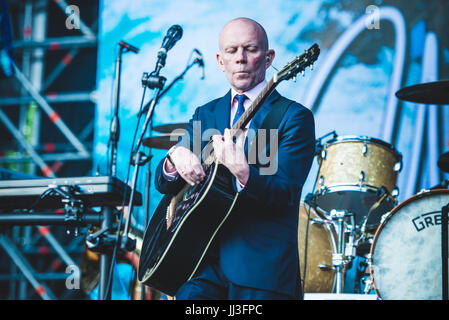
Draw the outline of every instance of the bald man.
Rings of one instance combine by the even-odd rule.
[[[275,51],[269,48],[267,35],[263,27],[255,21],[247,18],[237,18],[227,23],[219,34],[219,51],[216,55],[218,66],[225,74],[231,88],[225,96],[216,99],[196,109],[187,129],[189,133],[175,146],[168,151],[167,156],[159,163],[156,173],[156,187],[162,194],[177,194],[185,183],[192,185],[199,183],[205,176],[200,160],[194,152],[194,122],[201,122],[201,136],[206,130],[214,129],[221,133],[212,136],[214,153],[221,164],[228,168],[232,175],[235,189],[239,194],[238,200],[231,214],[215,238],[195,275],[180,288],[176,295],[176,299],[229,299],[233,300],[262,299],[299,299],[303,298],[300,277],[297,236],[299,205],[303,185],[309,172],[314,154],[315,133],[313,116],[309,109],[280,95],[276,90],[268,97],[246,128],[256,132],[272,109],[282,104],[286,109],[278,128],[278,146],[272,150],[268,144],[266,151],[276,155],[277,170],[270,174],[262,173],[260,161],[248,162],[248,142],[245,134],[233,142],[229,129],[241,112],[240,108],[248,108],[267,83],[265,75],[275,56]],[[206,140],[201,143],[200,151],[205,145]]]

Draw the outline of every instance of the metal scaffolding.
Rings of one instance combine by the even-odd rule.
[[[13,139],[8,144],[8,152],[2,148],[0,156],[0,167],[13,168],[33,176],[56,177],[67,160],[73,165],[81,161],[91,161],[92,147],[93,119],[85,119],[86,123],[82,125],[83,129],[78,133],[73,130],[73,119],[65,119],[54,105],[60,105],[71,103],[95,103],[95,86],[86,91],[78,92],[69,91],[57,92],[48,91],[52,84],[58,83],[59,78],[84,48],[97,48],[97,21],[90,22],[91,28],[82,18],[83,7],[79,4],[80,10],[63,0],[23,0],[21,1],[7,1],[8,7],[16,10],[14,15],[10,14],[10,19],[22,38],[13,40],[12,46],[15,60],[13,64],[14,74],[12,78],[4,80],[8,82],[8,92],[17,94],[10,96],[0,92],[0,124],[9,132]],[[0,292],[0,299],[65,299],[80,293],[69,290],[63,290],[69,275],[63,266],[79,268],[78,263],[84,252],[84,237],[67,238],[64,227],[56,226],[16,226],[7,229],[3,228],[0,234],[0,258],[9,260],[10,266],[8,272],[0,271],[0,281],[9,281],[8,292]],[[68,29],[66,24],[49,25],[49,18],[55,11],[62,12],[81,34],[58,37],[47,37],[50,28]],[[54,130],[65,139],[65,143],[42,141],[41,137],[44,130]],[[48,51],[68,51],[52,70],[48,70],[50,65]],[[98,1],[91,1],[89,7],[95,6],[98,13]],[[18,112],[18,117],[11,117],[11,111]],[[93,168],[84,169],[86,175]],[[74,279],[79,281],[79,272]]]

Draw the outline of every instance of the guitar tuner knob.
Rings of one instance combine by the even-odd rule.
[[[312,69],[313,71],[313,67],[314,67],[312,63],[310,66],[311,71]]]

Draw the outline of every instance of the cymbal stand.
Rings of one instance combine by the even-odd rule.
[[[441,228],[442,252],[442,300],[449,300],[448,283],[448,224],[449,204],[448,204],[442,208],[442,215],[441,222],[442,230]]]
[[[343,271],[345,266],[354,256],[355,249],[354,244],[354,217],[353,213],[350,213],[345,210],[336,210],[334,209],[330,211],[330,216],[332,221],[336,227],[337,231],[338,239],[337,252],[332,254],[332,261],[335,272],[336,282],[335,293],[339,294],[343,292],[343,285],[344,281],[343,276]],[[347,227],[344,220],[349,217],[351,220],[351,224]],[[348,241],[345,245],[346,236],[345,238],[345,233],[349,233]]]

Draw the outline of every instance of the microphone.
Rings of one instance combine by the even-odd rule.
[[[200,57],[195,58],[194,63],[196,63],[200,66],[201,70],[201,79],[204,80],[205,78],[205,65],[202,53],[197,49],[195,48],[193,51]]]
[[[133,46],[127,43],[122,40],[120,40],[118,44],[122,47],[125,48],[129,51],[131,51],[137,54],[139,52],[139,48]]]
[[[162,45],[158,52],[158,55],[165,56],[168,51],[175,45],[178,40],[180,40],[183,34],[183,29],[178,25],[175,25],[171,26],[167,32],[167,33],[163,40]]]
[[[161,47],[158,52],[157,57],[158,57],[155,70],[152,74],[158,75],[163,66],[164,68],[167,55],[167,53],[175,44],[179,39],[181,39],[183,32],[182,28],[178,25],[173,25],[168,30],[166,35],[163,39],[163,41]]]

